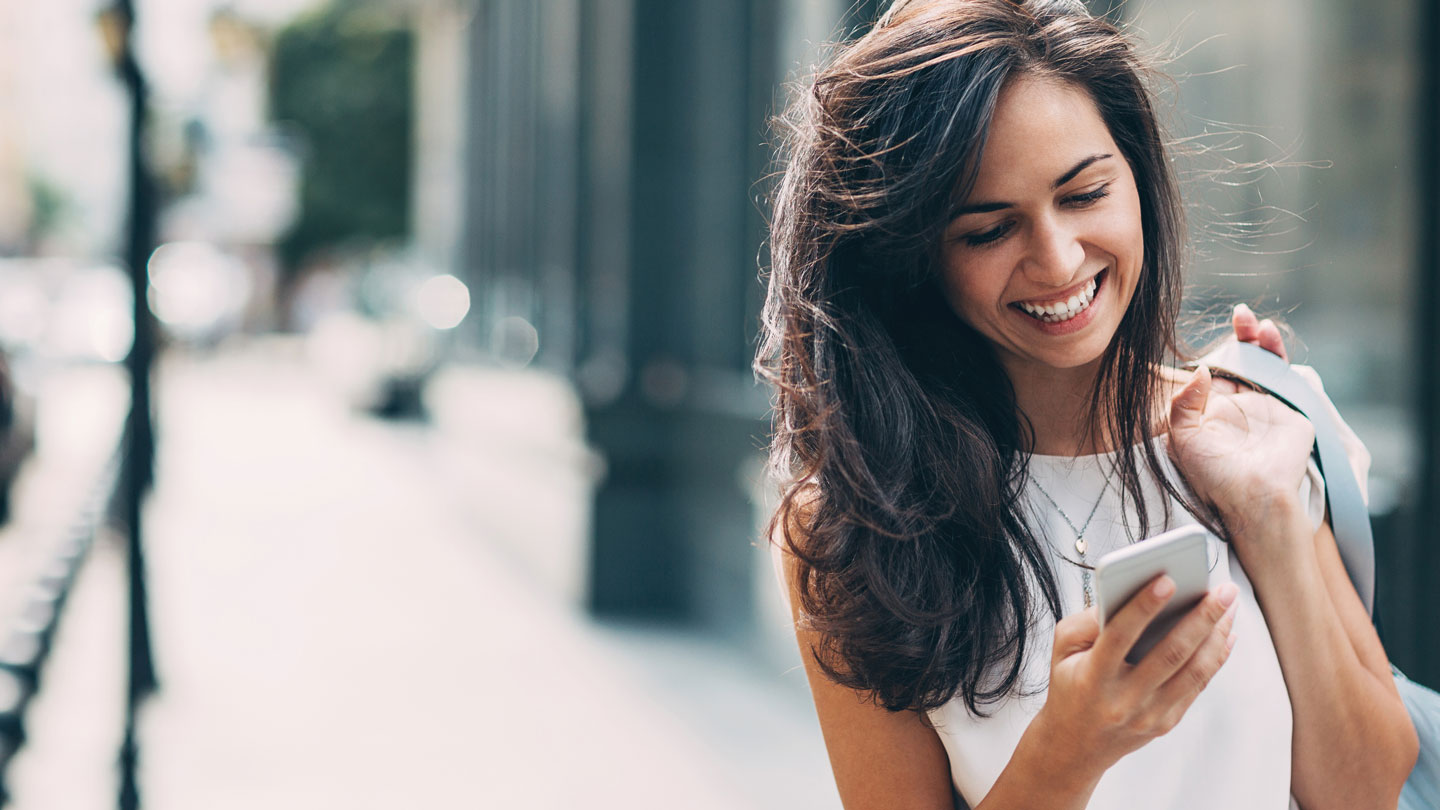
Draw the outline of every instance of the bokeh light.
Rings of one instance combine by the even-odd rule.
[[[162,245],[153,252],[149,264],[149,303],[156,317],[179,337],[191,340],[201,340],[215,336],[236,323],[248,300],[249,286],[243,264],[210,244],[201,242],[175,242]]]
[[[445,274],[430,278],[421,284],[416,294],[416,308],[421,317],[431,326],[437,329],[446,330],[455,328],[463,321],[470,308],[470,296],[468,287],[453,275]]]

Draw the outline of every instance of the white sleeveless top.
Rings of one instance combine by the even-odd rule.
[[[1211,810],[1215,808],[1299,810],[1290,790],[1292,719],[1290,702],[1270,633],[1248,577],[1225,543],[1209,536],[1210,588],[1232,581],[1238,586],[1237,641],[1228,659],[1174,729],[1118,761],[1100,780],[1087,807],[1091,810],[1130,810],[1140,806],[1162,810]],[[1074,532],[1035,487],[1037,481],[1078,527],[1100,499],[1087,532],[1087,561],[1092,565],[1106,553],[1129,544],[1138,524],[1131,504],[1127,529],[1115,480],[1101,496],[1115,454],[1079,457],[1032,456],[1026,504],[1038,536],[1048,541],[1064,616],[1084,609],[1081,568],[1063,558],[1076,559]],[[970,807],[978,806],[1008,763],[1025,729],[1046,701],[1055,619],[1043,608],[1035,618],[1021,676],[1027,697],[1010,697],[985,707],[988,718],[973,718],[959,698],[928,714],[948,754],[953,785]],[[1156,485],[1146,489],[1151,534],[1198,522],[1172,498],[1170,525],[1163,526],[1162,490]],[[1324,517],[1323,480],[1313,460],[1299,492],[1317,529]],[[1364,493],[1369,455],[1343,421],[1341,432]],[[1155,447],[1167,473],[1178,480],[1166,452],[1167,436],[1159,436]],[[1319,389],[1319,380],[1309,368],[1297,367]]]
[[[1229,658],[1174,729],[1121,759],[1102,776],[1087,807],[1091,810],[1129,810],[1138,806],[1182,810],[1238,807],[1283,810],[1290,804],[1291,707],[1274,646],[1249,580],[1228,546],[1211,535],[1207,540],[1211,589],[1232,580],[1239,588],[1235,646]],[[1037,481],[1078,527],[1099,499],[1099,506],[1087,532],[1087,561],[1092,565],[1106,553],[1129,544],[1138,522],[1131,506],[1127,532],[1116,481],[1105,483],[1114,453],[1074,458],[1032,456],[1027,504],[1037,535],[1048,541],[1064,616],[1083,610],[1082,569],[1068,560],[1076,559],[1074,531],[1036,489]],[[958,698],[929,715],[948,753],[954,787],[973,808],[987,794],[1010,759],[1023,732],[1045,702],[1054,633],[1054,618],[1044,610],[1035,617],[1021,676],[1024,691],[1037,693],[1030,697],[1011,697],[985,708],[989,718],[972,718]],[[1150,534],[1198,522],[1174,501],[1169,526],[1164,526],[1160,488],[1147,489],[1147,505],[1152,523]],[[1165,436],[1157,438],[1155,447],[1173,480],[1178,480],[1166,455]]]

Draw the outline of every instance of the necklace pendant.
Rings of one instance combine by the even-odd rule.
[[[1082,536],[1076,539],[1075,548],[1079,554],[1084,555],[1087,550],[1087,542]]]

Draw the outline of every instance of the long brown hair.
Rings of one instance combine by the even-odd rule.
[[[1192,510],[1191,498],[1169,481],[1154,448],[1152,418],[1162,394],[1156,368],[1181,353],[1174,338],[1181,297],[1182,207],[1146,78],[1152,73],[1124,34],[1074,1],[915,0],[896,3],[864,37],[837,49],[781,119],[783,175],[775,194],[770,237],[771,268],[756,370],[775,387],[771,469],[783,482],[782,500],[771,525],[797,560],[799,607],[822,640],[814,654],[830,679],[867,693],[890,710],[935,708],[960,695],[972,713],[1014,691],[1038,609],[1060,616],[1060,597],[1044,544],[1028,526],[1021,507],[1031,436],[990,344],[957,317],[941,294],[939,246],[951,212],[970,192],[998,95],[1007,81],[1021,74],[1064,80],[1089,93],[1131,169],[1140,194],[1145,258],[1138,287],[1102,363],[1091,398],[1091,417],[1120,448],[1138,446],[1142,452],[1117,454],[1123,499],[1135,505],[1141,537],[1149,532],[1141,467]]]

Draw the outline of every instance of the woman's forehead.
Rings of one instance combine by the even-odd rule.
[[[982,153],[974,190],[974,194],[1002,194],[1009,190],[1033,190],[1038,184],[1046,189],[1079,161],[1096,154],[1116,154],[1117,148],[1109,130],[1089,94],[1075,85],[1061,80],[1023,76],[1010,81],[1001,91]]]

